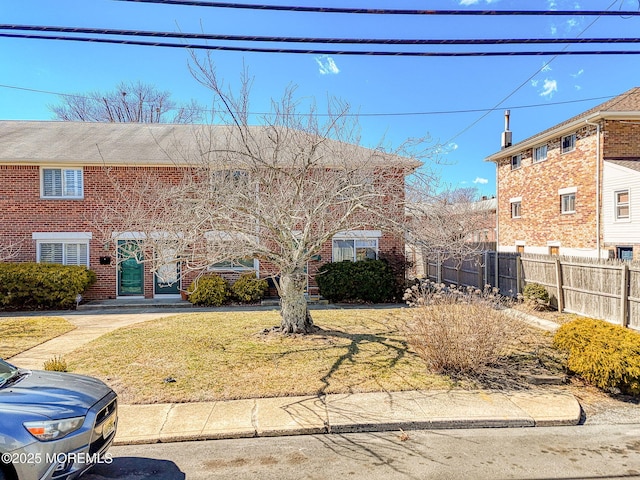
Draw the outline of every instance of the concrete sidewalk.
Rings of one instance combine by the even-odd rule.
[[[560,390],[538,389],[530,391],[507,392],[473,391],[415,391],[256,399],[199,403],[135,405],[120,405],[118,430],[115,445],[289,435],[384,431],[406,431],[414,429],[436,429],[510,427],[561,426],[578,425],[581,414],[580,405],[573,396]]]
[[[581,407],[574,397],[560,388],[547,386],[518,391],[418,391],[342,394],[317,396],[274,398],[175,404],[119,405],[119,424],[115,444],[129,444],[265,436],[423,429],[479,428],[484,427],[520,427],[574,425],[580,423]],[[118,328],[185,312],[182,308],[133,308],[125,303],[126,308],[98,309],[90,311],[62,312],[48,312],[53,316],[62,316],[75,325],[76,329],[10,358],[10,362],[22,368],[42,369],[44,361],[58,355],[65,355],[96,338]],[[551,330],[558,325],[536,325]]]

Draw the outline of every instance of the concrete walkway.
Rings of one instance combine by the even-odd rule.
[[[397,430],[499,427],[521,427],[575,425],[580,422],[581,407],[573,396],[558,388],[535,387],[530,390],[508,392],[500,391],[419,391],[343,394],[177,404],[119,405],[119,424],[115,444],[128,444],[264,436]],[[10,362],[20,367],[31,369],[41,369],[44,362],[57,355],[64,355],[108,332],[125,326],[186,312],[183,308],[173,308],[148,304],[140,306],[124,305],[119,308],[101,308],[67,312],[52,312],[46,314],[63,317],[75,325],[76,329],[10,358]],[[538,325],[552,330],[555,325]]]

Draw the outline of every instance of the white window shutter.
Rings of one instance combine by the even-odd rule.
[[[44,188],[43,196],[62,196],[62,171],[59,169],[44,169],[43,174],[43,190]]]

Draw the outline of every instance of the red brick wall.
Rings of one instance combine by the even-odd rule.
[[[547,161],[532,163],[532,148],[522,151],[522,163],[519,169],[511,171],[511,155],[498,161],[498,188],[499,242],[500,246],[515,247],[516,241],[524,241],[527,246],[547,247],[547,241],[560,242],[561,247],[581,249],[597,249],[596,228],[596,158],[597,152],[596,127],[588,125],[576,130],[576,147],[574,151],[562,154],[560,146],[561,137],[554,138],[548,144]],[[577,186],[576,201],[576,214],[561,214],[559,189]],[[522,197],[521,218],[511,219],[510,198]]]
[[[93,232],[93,237],[89,244],[90,268],[97,274],[98,282],[87,292],[86,299],[116,298],[116,277],[115,258],[110,265],[100,265],[99,256],[109,255],[113,248],[106,249],[101,235],[96,228],[96,215],[106,205],[117,200],[113,184],[114,180],[130,186],[143,178],[158,177],[169,184],[179,181],[183,175],[181,169],[173,167],[109,167],[107,172],[103,166],[84,166],[84,199],[40,199],[40,170],[38,166],[0,166],[0,242],[20,244],[19,261],[36,261],[36,242],[32,238],[32,232]],[[379,241],[379,249],[381,256],[391,253],[402,254],[404,250],[403,239],[385,234]],[[331,241],[321,251],[321,261],[309,263],[309,272],[312,276],[322,264],[331,260]],[[385,178],[385,188],[402,189],[403,177],[400,172],[394,172]],[[145,298],[153,297],[153,277],[149,265],[145,265],[144,286]],[[183,280],[183,287],[186,288],[195,274]]]

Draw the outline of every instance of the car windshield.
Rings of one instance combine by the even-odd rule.
[[[18,369],[15,367],[7,363],[0,359],[0,386],[2,386],[5,382],[13,377],[18,374]]]

